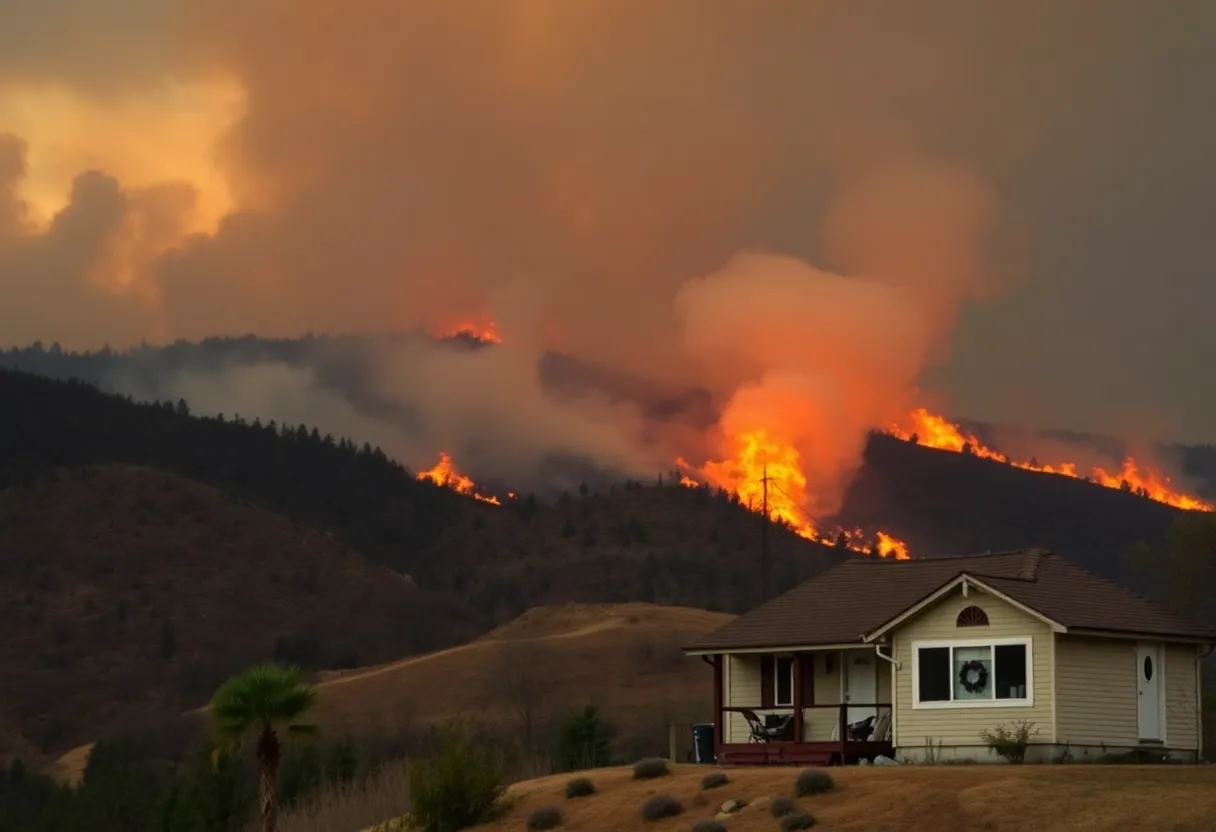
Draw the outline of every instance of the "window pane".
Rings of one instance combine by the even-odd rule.
[[[918,690],[919,700],[923,702],[940,701],[949,701],[951,697],[950,672],[950,648],[922,648],[918,650]]]
[[[959,701],[988,700],[993,698],[992,659],[992,648],[987,646],[981,647],[961,647],[953,649],[953,686],[954,700]]]
[[[1027,695],[1027,657],[1025,645],[1004,645],[995,647],[995,691],[997,699],[1024,699]]]
[[[792,673],[793,663],[792,658],[778,658],[775,663],[776,672],[775,689],[775,704],[779,706],[789,706],[793,704],[793,677]]]

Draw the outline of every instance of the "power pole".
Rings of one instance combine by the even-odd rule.
[[[767,465],[763,467],[762,488],[762,517],[760,552],[761,604],[770,599],[771,585],[771,560],[768,537],[770,521],[768,503],[768,488]]]

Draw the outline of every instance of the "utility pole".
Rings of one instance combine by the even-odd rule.
[[[769,529],[770,521],[768,503],[768,489],[767,464],[763,467],[762,488],[762,497],[760,557],[760,564],[761,604],[769,600],[771,591],[771,559],[769,547]]]

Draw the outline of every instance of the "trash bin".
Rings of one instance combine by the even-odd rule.
[[[694,762],[702,764],[711,764],[716,762],[714,747],[714,732],[715,726],[712,722],[692,725],[694,753]]]

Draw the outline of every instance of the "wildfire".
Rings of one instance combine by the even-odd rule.
[[[437,337],[448,338],[465,337],[489,344],[502,344],[502,339],[493,320],[489,320],[482,323],[463,321],[450,328],[437,332]]]
[[[1077,463],[1040,464],[1036,460],[1018,461],[988,447],[973,434],[965,431],[942,417],[921,407],[910,413],[904,422],[890,427],[888,433],[898,438],[910,441],[914,440],[927,447],[959,453],[969,453],[978,457],[1005,463],[1021,469],[1083,479],[1113,489],[1126,490],[1171,506],[1186,510],[1214,511],[1216,506],[1199,498],[1176,490],[1167,475],[1150,469],[1140,467],[1133,458],[1126,458],[1119,473],[1111,473],[1101,467],[1094,467],[1086,474],[1080,473]]]
[[[462,474],[457,471],[450,455],[444,451],[439,453],[439,462],[432,468],[417,474],[417,480],[429,480],[442,487],[446,487],[480,501],[495,505],[500,505],[499,499],[492,495],[485,495],[478,492],[472,479]]]
[[[839,543],[853,551],[904,560],[910,557],[907,544],[892,535],[879,531],[875,541],[867,541],[862,530],[845,531],[839,528],[827,536],[821,533],[816,523],[801,506],[806,500],[807,480],[802,471],[800,454],[792,445],[775,440],[765,429],[744,432],[735,438],[736,450],[734,459],[708,463],[698,472],[707,484],[733,491],[752,511],[763,512],[766,501],[769,516],[791,528],[795,533],[807,539],[827,543]],[[683,473],[679,482],[686,487],[699,487],[701,482]],[[681,459],[676,462],[682,469],[691,467]]]

